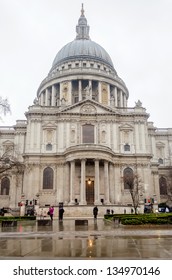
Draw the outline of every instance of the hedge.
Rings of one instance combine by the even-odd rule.
[[[13,221],[13,220],[17,221],[24,220],[36,220],[36,216],[11,216],[13,217],[9,216],[0,216],[0,222],[5,221],[9,221],[7,220]]]
[[[165,224],[172,224],[172,213],[155,214],[151,213],[152,214],[137,214],[139,215],[133,214],[122,214],[108,215],[104,215],[104,219],[107,220],[113,221],[118,219],[121,224],[126,225],[134,225],[153,224],[158,224],[156,225]]]

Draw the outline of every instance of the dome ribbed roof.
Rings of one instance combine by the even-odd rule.
[[[109,66],[114,69],[113,63],[109,55],[106,51],[105,49],[95,42],[90,39],[89,34],[89,27],[87,24],[87,20],[85,17],[84,13],[83,4],[82,5],[81,15],[78,21],[78,25],[76,27],[76,39],[69,43],[64,46],[57,54],[53,62],[52,69],[54,69],[56,65],[72,60],[85,60],[83,59],[92,60],[106,64]]]
[[[109,55],[105,50],[105,49],[95,42],[90,40],[85,39],[81,39],[77,40],[77,39],[65,45],[57,54],[53,62],[52,68],[53,67],[54,69],[54,66],[60,64],[58,63],[69,61],[73,59],[92,59],[98,61],[103,62],[107,64],[113,68],[113,63]]]

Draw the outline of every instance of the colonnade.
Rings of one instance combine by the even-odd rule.
[[[86,197],[86,181],[87,181],[89,177],[87,174],[87,160],[85,159],[81,159],[80,162],[80,197],[79,204],[81,205],[85,205],[87,204]],[[101,204],[100,193],[100,161],[99,159],[95,159],[93,160],[94,164],[94,168],[92,179],[94,182],[94,203],[95,205],[99,205]],[[69,204],[75,204],[75,196],[76,198],[75,189],[75,181],[77,180],[75,164],[75,160],[68,162],[68,166],[69,170],[68,175],[69,173]],[[104,160],[103,162],[104,168],[103,174],[104,174],[103,186],[104,190],[103,189],[104,194],[103,196],[104,200],[104,204],[110,204],[110,190],[109,192],[110,186],[110,182],[109,178],[110,166],[108,161]]]
[[[108,84],[109,83],[102,83],[101,81],[97,81],[98,86],[96,90],[94,89],[93,91],[93,80],[86,80],[84,81],[88,81],[88,83],[86,87],[84,86],[83,81],[83,80],[70,80],[72,81],[63,82],[51,85],[42,91],[40,93],[38,103],[42,106],[59,106],[63,104],[63,100],[65,99],[64,94],[66,92],[68,96],[68,100],[66,100],[66,105],[70,105],[74,103],[75,103],[74,99],[72,98],[76,93],[74,90],[72,82],[76,81],[77,82],[78,82],[77,92],[77,99],[79,101],[83,100],[84,98],[88,99],[92,99],[96,94],[96,100],[100,103],[110,106],[110,105],[114,107],[127,107],[127,98],[125,92],[121,89],[116,86]],[[107,97],[105,102],[103,97],[103,93],[106,88],[106,93]],[[66,83],[67,87],[64,91],[64,83]],[[113,98],[113,102],[111,102],[112,100]]]

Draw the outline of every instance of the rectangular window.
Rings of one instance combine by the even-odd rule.
[[[74,99],[74,103],[77,103],[79,100],[78,96],[75,96]]]
[[[83,143],[94,143],[94,126],[92,125],[83,125]]]

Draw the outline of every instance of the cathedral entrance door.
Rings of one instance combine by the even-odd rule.
[[[89,179],[89,180],[86,181],[86,199],[87,205],[94,205],[94,181],[93,181]]]

